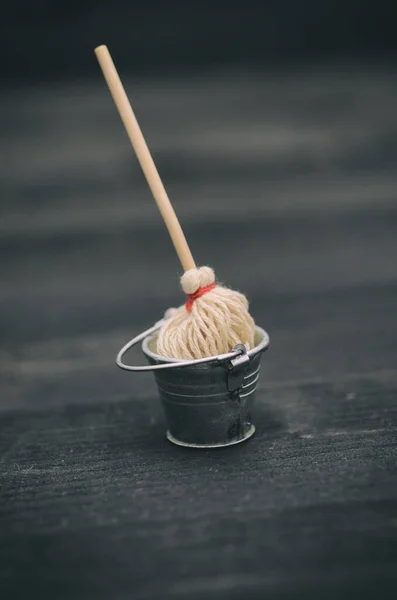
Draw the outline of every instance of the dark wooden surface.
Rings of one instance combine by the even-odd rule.
[[[152,376],[121,373],[114,365],[115,353],[125,341],[160,317],[164,309],[184,301],[178,290],[179,265],[98,71],[98,81],[3,93],[0,117],[6,151],[2,167],[1,239],[0,524],[0,598],[148,600],[279,598],[392,598],[397,584],[397,401],[397,169],[397,79],[389,74],[354,71],[338,72],[161,80],[127,83],[135,108],[198,261],[212,264],[219,278],[249,295],[253,317],[271,333],[271,348],[264,358],[255,416],[258,433],[246,445],[218,451],[191,451],[171,446],[164,438],[164,423]]]

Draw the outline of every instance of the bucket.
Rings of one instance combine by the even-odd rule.
[[[142,333],[126,344],[120,351],[116,359],[117,365],[124,370],[139,371],[153,370],[167,423],[167,439],[173,443],[182,446],[201,448],[213,448],[233,445],[249,439],[255,432],[252,415],[255,394],[260,372],[260,364],[262,353],[269,347],[269,335],[262,329],[256,326],[255,347],[247,351],[244,345],[239,344],[230,353],[194,360],[182,360],[165,357],[156,353],[156,332],[163,323],[162,319],[148,330]],[[149,364],[148,366],[132,366],[123,363],[123,355],[142,339],[142,350]]]

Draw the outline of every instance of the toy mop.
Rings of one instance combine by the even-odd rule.
[[[186,303],[177,309],[168,309],[163,319],[125,345],[118,354],[116,361],[120,368],[132,371],[154,370],[168,425],[167,438],[175,444],[192,447],[214,447],[231,445],[246,440],[256,431],[252,421],[252,405],[259,374],[261,353],[269,347],[269,338],[266,332],[257,326],[248,311],[248,301],[242,294],[217,284],[213,270],[207,266],[197,267],[177,217],[166,192],[107,47],[99,46],[95,52],[112,96],[145,176],[172,240],[184,272],[180,284],[187,297]],[[123,356],[133,346],[143,340],[142,349],[150,366],[133,366],[123,363]]]

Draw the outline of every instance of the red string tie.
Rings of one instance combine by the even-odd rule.
[[[216,283],[212,283],[207,286],[199,288],[198,289],[197,291],[192,294],[188,294],[188,299],[185,305],[188,312],[192,311],[193,304],[195,300],[201,297],[205,294],[212,290],[216,287]]]

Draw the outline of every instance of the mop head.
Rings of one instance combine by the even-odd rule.
[[[181,279],[182,290],[189,296],[186,304],[178,308],[169,319],[165,321],[159,333],[157,341],[157,353],[170,358],[185,359],[198,359],[230,352],[235,345],[243,343],[247,350],[254,348],[255,324],[248,311],[248,302],[245,296],[240,293],[216,284],[214,272],[209,266],[186,271]]]

